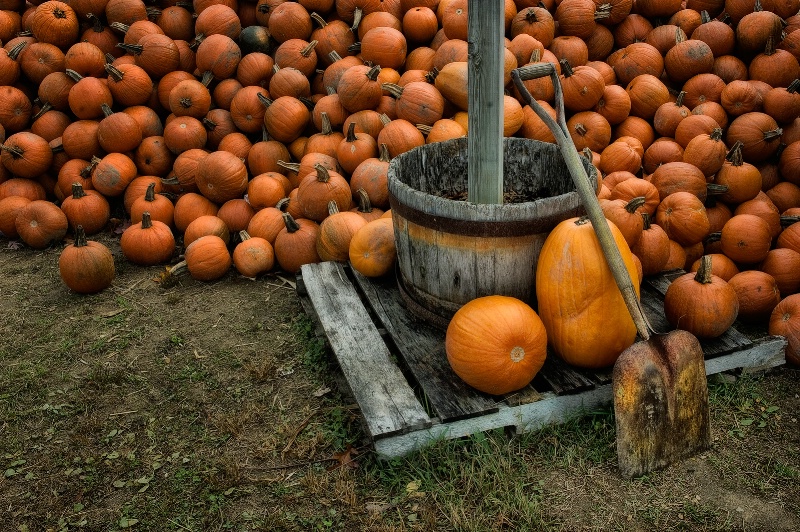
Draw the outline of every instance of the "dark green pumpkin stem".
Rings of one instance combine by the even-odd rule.
[[[728,152],[726,156],[726,160],[730,162],[734,166],[741,166],[743,163],[743,156],[741,150],[743,143],[741,140],[737,140],[733,145]]]
[[[368,78],[373,81],[377,80],[378,74],[380,73],[381,69],[380,65],[375,64],[377,65],[372,66],[368,72],[366,74],[367,78]]]
[[[129,30],[129,26],[123,23],[119,22],[113,22],[109,24],[111,28],[121,32],[121,33],[126,34]]]
[[[704,255],[700,260],[700,266],[693,280],[703,284],[707,284],[712,282],[712,259],[711,255]]]
[[[27,41],[21,41],[13,47],[7,53],[8,57],[15,61],[16,61],[23,48],[28,44]]]
[[[800,216],[796,215],[781,215],[780,218],[780,223],[782,227],[787,227],[795,223],[800,222]]]
[[[285,213],[288,208],[290,202],[290,198],[288,197],[284,197],[276,203],[275,207],[279,210]]]
[[[716,183],[707,183],[706,188],[708,196],[718,195],[722,195],[727,193],[729,189],[728,185],[724,185]]]
[[[101,109],[105,117],[109,117],[113,114],[113,110],[106,103],[102,103],[101,105]]]
[[[132,55],[140,55],[143,50],[143,46],[139,44],[117,43],[117,47],[121,48]]]
[[[569,62],[566,58],[562,58],[564,59],[559,60],[559,64],[561,65],[562,73],[565,79],[573,75],[573,70]]]
[[[124,76],[124,72],[119,69],[111,64],[109,63],[104,64],[104,68],[109,75],[115,82],[119,82],[123,80]]]
[[[644,196],[633,197],[626,205],[625,210],[630,213],[633,214],[641,207],[647,202]]]
[[[77,83],[78,82],[83,79],[83,75],[82,77],[77,71],[70,69],[65,69],[65,74],[71,79]]]

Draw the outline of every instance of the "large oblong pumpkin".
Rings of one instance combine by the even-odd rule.
[[[445,346],[448,360],[454,372],[469,385],[481,391],[495,395],[505,394],[526,386],[540,370],[546,358],[547,338],[545,328],[540,318],[531,307],[516,298],[498,295],[491,295],[472,300],[460,308],[454,315],[447,328]]]
[[[538,313],[546,328],[549,343],[556,353],[568,363],[579,367],[598,368],[611,366],[623,350],[632,344],[636,337],[636,328],[605,259],[589,218],[567,219],[555,227],[548,236],[541,250],[536,270],[536,294],[538,302]],[[613,223],[608,222],[627,269],[638,292],[639,281],[637,269],[631,252],[621,232]]]

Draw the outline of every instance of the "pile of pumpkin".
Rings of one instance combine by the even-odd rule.
[[[143,265],[171,262],[181,242],[189,274],[201,280],[219,279],[233,266],[250,278],[276,267],[294,273],[303,264],[323,260],[349,261],[366,275],[380,275],[392,268],[394,245],[386,182],[389,159],[414,147],[467,134],[467,0],[157,0],[92,0],[46,1],[0,0],[0,233],[40,249],[73,233],[75,250],[62,258],[64,281],[76,291],[93,292],[111,284],[110,255],[84,238],[105,228],[112,213],[120,213],[132,223],[119,240],[123,256]],[[617,225],[638,261],[639,277],[674,268],[697,269],[702,255],[712,255],[712,284],[723,282],[737,297],[719,307],[729,315],[705,318],[721,326],[734,318],[763,319],[777,315],[771,330],[791,338],[797,325],[800,283],[800,164],[800,30],[799,0],[636,0],[505,0],[507,94],[504,98],[504,134],[554,142],[551,133],[510,84],[510,70],[532,62],[551,61],[561,74],[570,132],[577,147],[595,163],[605,215]],[[525,82],[531,94],[553,114],[553,88],[548,78]],[[106,256],[91,278],[90,249]]]

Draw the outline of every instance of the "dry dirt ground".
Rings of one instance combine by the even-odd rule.
[[[117,255],[117,276],[112,288],[92,297],[73,294],[60,281],[56,262],[63,245],[37,252],[0,237],[0,531],[88,530],[423,530],[800,530],[800,371],[783,367],[758,378],[741,378],[712,385],[713,448],[694,458],[639,480],[621,480],[616,471],[613,416],[607,408],[561,426],[516,436],[497,431],[458,442],[442,442],[402,460],[377,461],[362,433],[357,405],[339,388],[336,363],[312,333],[312,323],[303,313],[289,275],[275,274],[253,281],[231,272],[219,282],[202,283],[185,276],[159,283],[163,268],[138,268],[121,259],[116,234],[99,236]]]

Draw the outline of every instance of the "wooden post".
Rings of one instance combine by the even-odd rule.
[[[504,41],[504,0],[468,0],[468,32],[469,38],[468,73],[469,111],[468,126],[468,200],[473,203],[503,204],[503,89]]]

